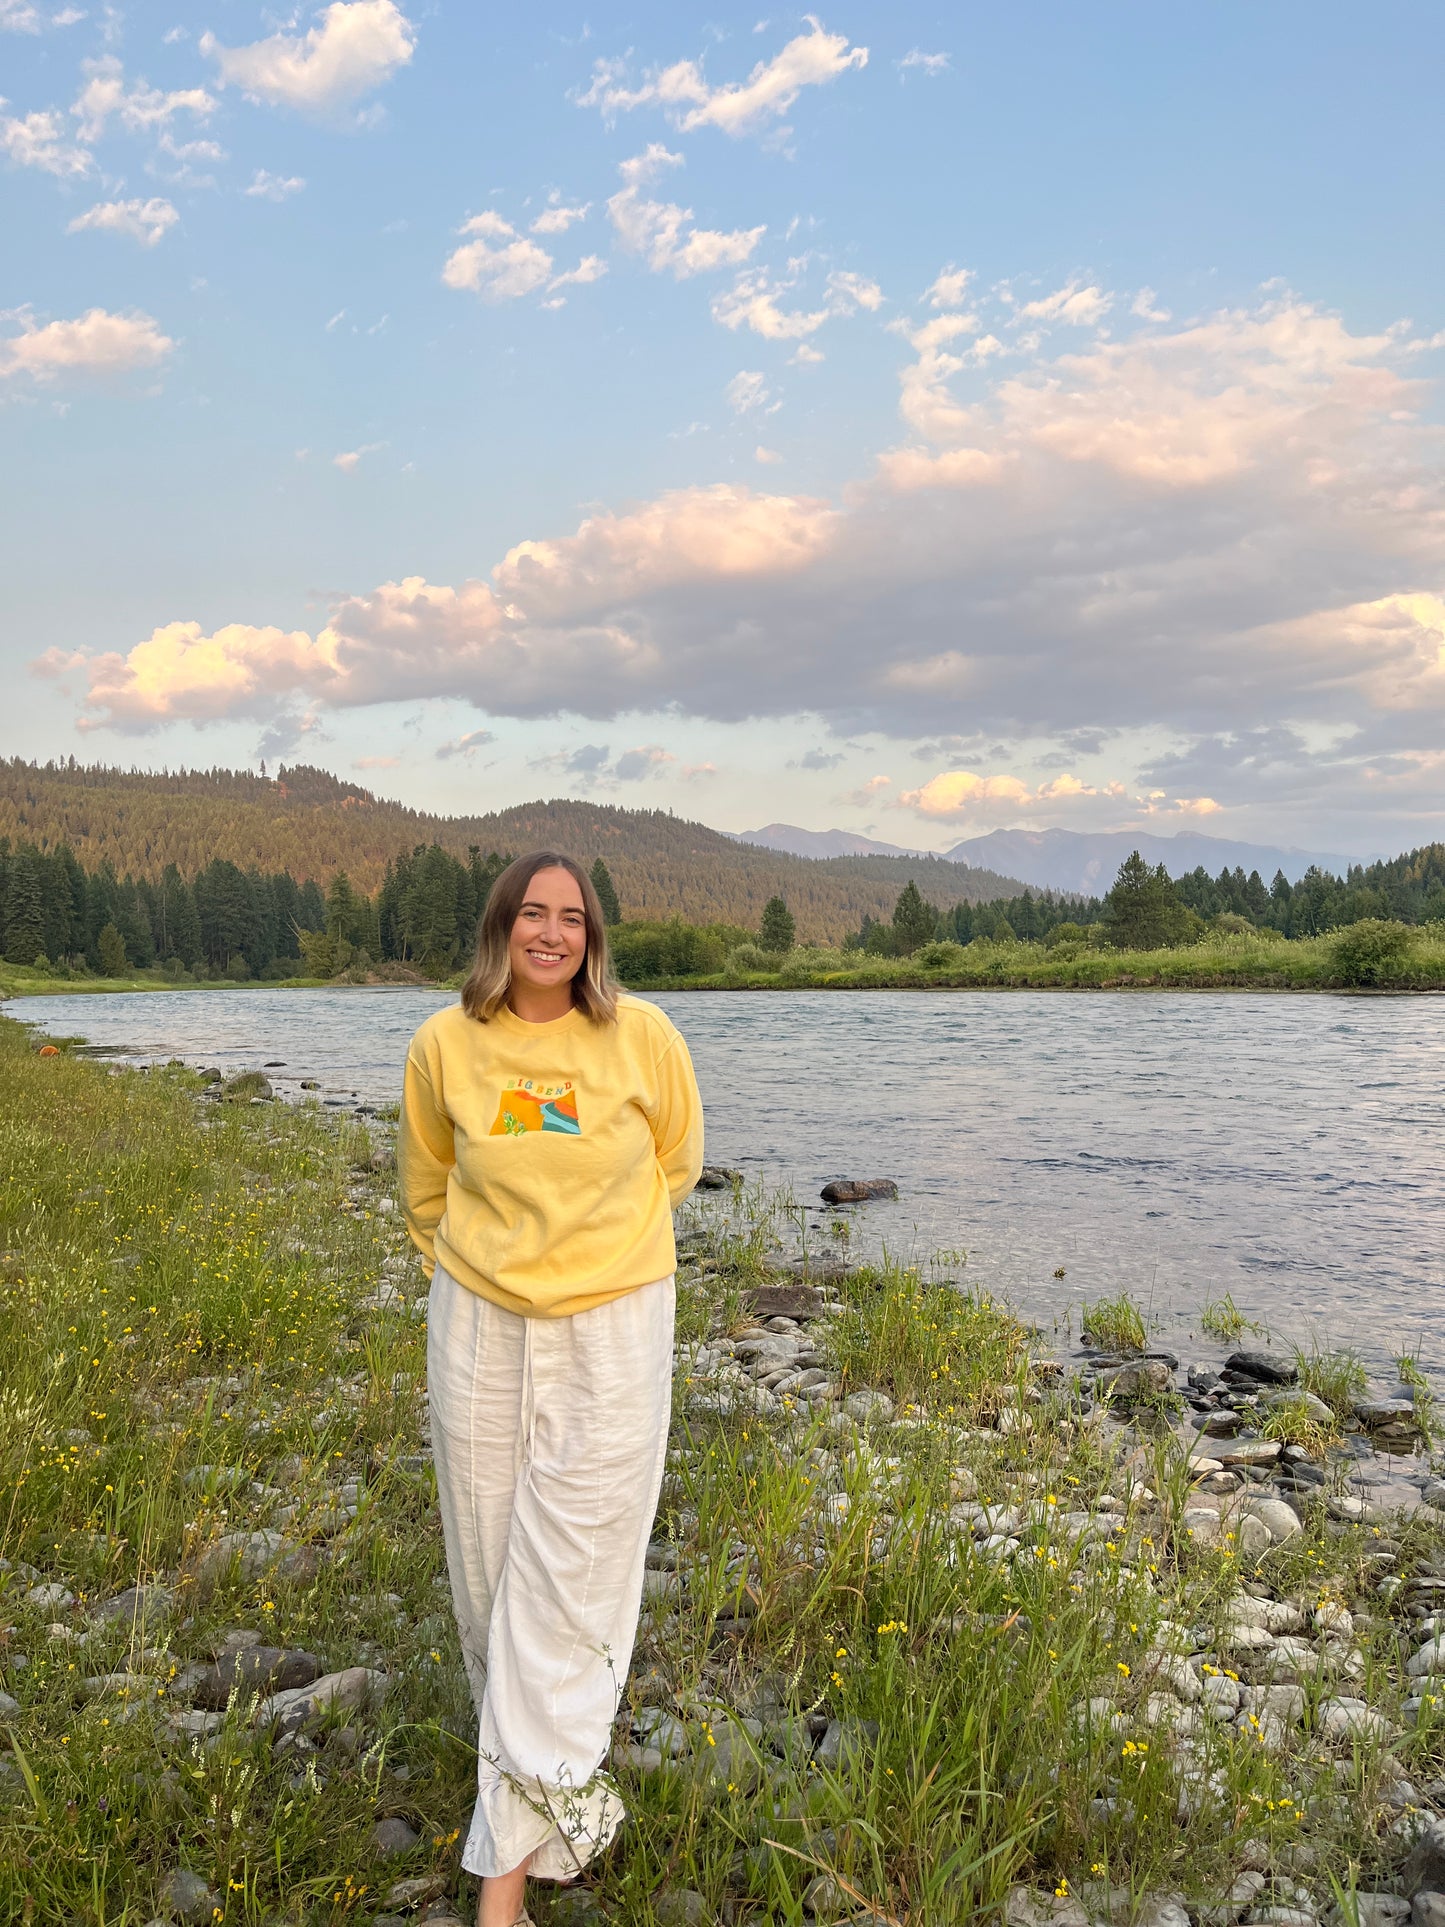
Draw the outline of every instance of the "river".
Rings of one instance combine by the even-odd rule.
[[[1150,1310],[1162,1341],[1184,1346],[1203,1302],[1224,1295],[1282,1337],[1352,1345],[1378,1367],[1395,1351],[1418,1350],[1426,1367],[1445,1366],[1445,999],[1216,994],[805,992],[658,995],[690,1043],[708,1111],[708,1158],[791,1185],[800,1203],[816,1206],[820,1185],[835,1175],[894,1177],[901,1198],[852,1211],[853,1245],[920,1261],[947,1250],[946,1274],[986,1283],[1061,1337],[1080,1299],[1126,1289]],[[177,1057],[230,1070],[265,1066],[283,1096],[315,1077],[331,1103],[393,1103],[408,1035],[446,996],[416,989],[249,989],[24,999],[7,1010],[56,1034],[78,1034],[133,1062]]]

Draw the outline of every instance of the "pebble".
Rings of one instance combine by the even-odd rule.
[[[331,1709],[352,1710],[379,1702],[385,1695],[389,1682],[385,1673],[368,1667],[358,1666],[327,1675],[307,1685],[274,1693],[262,1701],[256,1712],[256,1725],[262,1728],[279,1727],[283,1733],[297,1732],[316,1723]]]

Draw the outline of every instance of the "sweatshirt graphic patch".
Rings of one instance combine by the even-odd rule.
[[[550,1083],[529,1079],[518,1079],[503,1089],[496,1118],[489,1135],[520,1135],[538,1131],[580,1136],[581,1130],[574,1086],[570,1080]]]

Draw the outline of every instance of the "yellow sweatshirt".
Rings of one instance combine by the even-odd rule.
[[[525,1022],[505,1008],[483,1025],[452,1005],[426,1020],[408,1047],[398,1151],[400,1186],[405,1219],[430,1275],[438,1259],[457,1281],[513,1313],[554,1317],[586,1310],[671,1274],[676,1262],[671,1211],[691,1190],[701,1169],[703,1130],[700,1098],[686,1044],[662,1010],[640,999],[622,996],[616,1025],[596,1025],[577,1009],[546,1024]]]

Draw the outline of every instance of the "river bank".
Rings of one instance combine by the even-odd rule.
[[[1352,1884],[1398,1895],[1445,1872],[1426,1819],[1445,1797],[1434,1601],[1445,1594],[1445,1519],[1431,1506],[1427,1458],[1382,1460],[1356,1426],[1347,1380],[1305,1365],[1326,1420],[1290,1384],[1191,1382],[1165,1360],[1053,1359],[1006,1306],[894,1267],[852,1266],[827,1234],[802,1257],[789,1201],[725,1185],[684,1210],[674,1431],[637,1656],[619,1708],[613,1763],[635,1821],[579,1889],[533,1907],[540,1920],[961,1923],[1006,1910],[1013,1925],[1255,1920],[1308,1927]],[[0,1147],[5,1179],[0,1337],[12,1362],[0,1411],[0,1728],[0,1913],[15,1919],[209,1918],[252,1922],[466,1916],[455,1864],[472,1775],[467,1697],[447,1606],[428,1455],[423,1288],[392,1203],[387,1123],[212,1096],[184,1068],[112,1071],[64,1052],[41,1060],[33,1036],[0,1024]],[[1405,1468],[1417,1481],[1402,1512],[1378,1477]],[[1181,1406],[1212,1427],[1202,1451]]]

